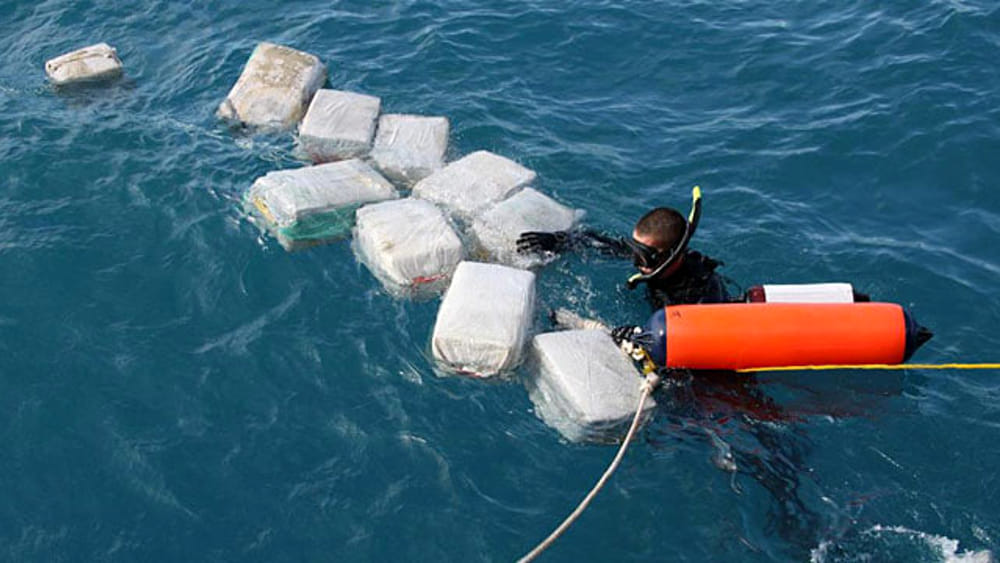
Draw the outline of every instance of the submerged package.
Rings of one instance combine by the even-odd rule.
[[[485,151],[477,151],[449,164],[443,168],[420,181],[413,187],[413,195],[442,205],[463,219],[471,219],[483,210],[509,196],[534,181],[537,176],[534,172],[507,158]]]
[[[105,43],[99,43],[53,58],[45,63],[46,74],[54,85],[64,85],[79,82],[105,80],[120,76],[122,72],[122,64],[114,48]]]
[[[614,343],[607,332],[599,330],[569,330],[541,334],[534,337],[530,347],[531,364],[538,372],[528,381],[529,394],[541,419],[572,441],[612,436],[631,420],[637,408],[642,380],[632,362]],[[645,401],[644,412],[648,412],[656,406],[651,397]]]
[[[544,258],[537,254],[521,254],[517,252],[515,243],[521,233],[529,231],[540,231],[549,232],[571,230],[583,215],[583,210],[575,210],[560,204],[551,198],[531,188],[525,188],[475,219],[472,225],[472,232],[480,247],[495,261],[524,268],[540,265],[544,262]]]
[[[363,156],[369,152],[382,101],[377,97],[344,91],[321,89],[314,96],[299,129],[298,138],[302,150],[315,162],[325,162]]]
[[[312,97],[326,80],[326,68],[316,56],[284,46],[263,42],[255,48],[236,83],[218,109],[217,114],[222,119],[256,128],[282,130],[292,128],[302,117]]]
[[[363,204],[397,198],[398,194],[393,186],[367,164],[357,159],[333,163],[271,172],[257,179],[246,193],[245,205],[249,213],[260,218],[287,250],[345,236],[349,233],[353,223],[355,210]]]
[[[357,210],[354,234],[355,248],[361,260],[391,292],[435,284],[447,278],[462,259],[464,253],[462,242],[449,224],[442,211],[430,202],[410,198],[367,205]]]
[[[434,357],[448,370],[481,377],[491,376],[513,368],[519,362],[534,313],[535,277],[531,272],[499,265],[465,261],[459,264],[440,307],[432,336],[432,349]]]
[[[450,127],[447,118],[397,114],[385,114],[379,120],[378,131],[371,154],[375,166],[390,179],[405,185],[411,185],[443,167],[445,154],[447,147]]]

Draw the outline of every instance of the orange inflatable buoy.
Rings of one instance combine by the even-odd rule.
[[[850,365],[903,363],[931,335],[899,305],[886,303],[734,303],[720,304],[668,306],[654,314],[645,329],[654,336],[654,344],[648,352],[657,365],[673,368],[716,370],[734,370],[751,368],[835,364]]]

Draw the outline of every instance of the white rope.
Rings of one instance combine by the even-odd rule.
[[[532,561],[553,543],[582,513],[596,495],[603,487],[620,463],[639,425],[645,401],[652,391],[659,383],[660,379],[655,373],[649,372],[642,384],[640,396],[636,412],[630,427],[621,446],[612,462],[592,489],[571,514],[544,540],[528,553],[518,560],[518,563],[526,563]]]

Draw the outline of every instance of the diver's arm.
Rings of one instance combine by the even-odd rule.
[[[570,231],[542,232],[533,231],[521,233],[516,243],[518,252],[524,253],[541,252],[561,253],[568,250],[595,249],[604,254],[627,258],[632,252],[621,238],[608,235],[592,229],[582,229]]]
[[[627,258],[632,257],[632,251],[621,237],[613,236],[595,230],[587,229],[579,232],[577,244],[581,247],[591,248],[596,249],[602,253],[618,257]]]

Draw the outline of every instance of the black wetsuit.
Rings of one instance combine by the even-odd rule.
[[[715,270],[722,263],[693,250],[687,250],[683,262],[676,272],[665,278],[647,281],[647,297],[655,309],[668,305],[729,302],[733,299],[729,294],[725,281]]]
[[[729,302],[734,300],[727,288],[725,279],[715,271],[722,263],[693,250],[687,250],[683,262],[679,268],[669,276],[647,281],[647,298],[655,310],[667,305]],[[591,230],[575,231],[568,242],[571,247],[588,247],[597,249],[602,253],[622,257],[632,257],[632,252],[622,239]]]

